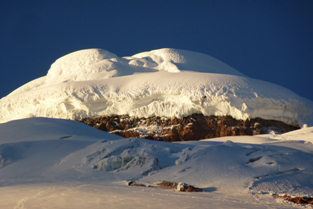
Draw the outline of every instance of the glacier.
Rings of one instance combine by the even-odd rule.
[[[0,123],[18,119],[33,117],[44,117],[77,120],[88,117],[107,115],[120,115],[127,114],[134,117],[162,116],[167,117],[182,117],[196,113],[221,116],[229,115],[238,120],[245,120],[258,117],[265,119],[279,120],[291,125],[301,126],[305,124],[313,125],[313,102],[306,99],[285,88],[272,83],[250,78],[220,61],[208,55],[184,50],[164,48],[136,54],[132,56],[120,57],[104,49],[87,49],[74,52],[59,58],[51,66],[46,76],[34,80],[20,87],[0,100]]]

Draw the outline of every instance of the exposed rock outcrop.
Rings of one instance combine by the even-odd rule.
[[[133,137],[143,138],[164,141],[183,141],[204,139],[225,136],[256,135],[269,133],[273,131],[276,133],[284,133],[300,128],[294,126],[288,125],[280,121],[270,120],[266,120],[259,118],[252,119],[244,121],[242,120],[237,120],[229,116],[205,116],[201,114],[191,114],[193,115],[182,118],[148,117],[150,118],[135,118],[128,115],[100,116],[101,117],[86,118],[79,121],[101,130],[119,135],[126,138]]]
[[[277,198],[281,198],[294,203],[301,204],[306,204],[313,205],[313,197],[296,196],[293,196],[285,194],[280,195],[274,194],[273,197]]]
[[[203,190],[187,184],[182,182],[179,183],[167,181],[156,182],[148,183],[132,181],[130,181],[129,183],[128,181],[128,186],[135,186],[144,187],[155,188],[170,189],[174,190],[178,192],[203,192]]]

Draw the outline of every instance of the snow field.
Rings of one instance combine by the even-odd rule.
[[[183,193],[164,190],[160,189],[129,187],[112,183],[100,183],[95,184],[75,182],[69,182],[60,184],[56,183],[52,184],[32,184],[7,187],[1,187],[0,207],[4,209],[13,208],[24,208],[39,209],[43,208],[54,209],[66,209],[70,208],[83,209],[87,208],[98,209],[108,208],[113,209],[128,208],[132,209],[143,208],[155,209],[164,208],[184,209],[199,208],[219,208],[223,209],[236,208],[262,209],[266,208],[270,209],[303,208],[303,207],[288,203],[282,204],[268,195],[262,195],[262,197],[255,198],[251,196],[239,194],[224,194],[215,192],[211,193]]]
[[[0,154],[1,158],[0,175],[0,189],[5,195],[0,198],[6,197],[14,191],[19,191],[10,201],[0,201],[4,208],[14,205],[18,207],[31,208],[36,204],[42,205],[52,203],[46,208],[61,208],[70,204],[63,202],[67,197],[80,198],[90,198],[96,202],[80,202],[82,207],[89,203],[97,208],[108,198],[113,200],[106,203],[114,207],[119,207],[127,203],[132,207],[139,206],[146,202],[152,208],[157,207],[150,203],[154,203],[165,194],[169,197],[166,204],[175,208],[181,207],[191,208],[195,205],[200,207],[207,201],[215,199],[212,204],[218,205],[222,208],[234,204],[231,208],[238,208],[248,204],[253,208],[263,208],[267,203],[269,208],[289,208],[293,205],[286,204],[280,205],[268,196],[260,195],[273,193],[282,194],[313,196],[312,166],[313,156],[313,147],[311,143],[300,139],[301,134],[305,133],[305,138],[313,137],[312,126],[302,131],[290,132],[288,135],[299,136],[299,139],[290,140],[255,137],[245,137],[243,141],[240,137],[229,137],[233,142],[226,139],[218,141],[211,140],[175,143],[169,143],[133,138],[125,139],[92,128],[74,121],[42,118],[32,118],[14,121],[0,125]],[[125,182],[131,180],[146,182],[165,181],[183,182],[203,189],[204,192],[197,194],[178,194],[174,191],[161,191],[157,189],[127,187]],[[149,203],[137,195],[142,192],[151,202]],[[14,130],[19,127],[19,134]],[[33,195],[40,197],[33,199]],[[61,192],[62,196],[55,195]],[[180,201],[179,205],[173,206]],[[121,198],[121,202],[116,201]]]

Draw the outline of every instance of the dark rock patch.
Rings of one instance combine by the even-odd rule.
[[[298,204],[306,204],[313,205],[313,198],[311,197],[297,196],[285,195],[287,194],[282,195],[278,195],[274,194],[273,196],[276,198],[281,198],[288,201]]]
[[[128,181],[128,186],[136,186],[143,187],[158,188],[175,190],[179,192],[202,192],[203,190],[199,188],[197,188],[191,185],[186,184],[181,182],[179,183],[167,181],[156,182],[152,183],[145,183],[132,181]]]
[[[87,124],[95,128],[108,132],[119,135],[126,138],[132,137],[143,138],[162,141],[184,141],[205,139],[226,136],[234,136],[251,135],[266,134],[272,131],[276,133],[283,133],[299,129],[299,127],[290,125],[280,121],[272,120],[265,120],[260,118],[256,118],[248,120],[237,120],[229,116],[205,116],[202,114],[193,114],[189,116],[181,118],[175,118],[157,117],[141,118],[131,117],[128,115],[124,115],[102,116],[82,119],[80,122]]]

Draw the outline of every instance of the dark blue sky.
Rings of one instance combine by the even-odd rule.
[[[85,48],[101,48],[106,49],[120,56],[128,56],[139,52],[162,48],[176,48],[200,52],[217,58],[248,76],[275,83],[290,89],[300,95],[313,101],[313,0],[307,0],[258,0],[205,0],[201,1],[193,0],[188,1],[182,0],[173,1],[165,0],[113,0],[109,1],[91,0],[87,1],[71,0],[12,0],[0,2],[0,66],[1,70],[0,97],[4,96],[23,84],[46,74],[51,64],[58,58],[68,53]]]

